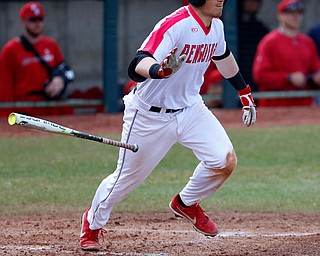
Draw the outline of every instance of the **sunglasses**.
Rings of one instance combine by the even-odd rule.
[[[304,4],[300,3],[294,3],[296,4],[291,4],[286,7],[285,10],[287,12],[299,11],[302,12],[304,11]]]
[[[34,17],[27,19],[29,22],[41,22],[45,19],[42,17]]]

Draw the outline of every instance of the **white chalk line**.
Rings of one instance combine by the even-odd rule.
[[[303,237],[308,236],[319,235],[320,237],[320,232],[311,232],[301,233],[297,232],[279,233],[260,233],[237,231],[226,231],[224,232],[220,232],[216,237],[252,237]],[[10,251],[25,250],[30,252],[55,253],[59,249],[59,253],[70,254],[74,254],[76,251],[66,250],[52,246],[39,246],[17,245],[7,245],[5,246],[0,246],[0,251],[12,250]],[[195,231],[191,230],[165,230],[143,229],[110,229],[110,231],[128,233],[139,232],[162,233],[166,233],[170,234],[175,233],[193,233],[199,235],[197,241],[200,242],[205,239],[215,239],[210,237],[204,236]],[[119,252],[101,251],[99,252],[95,252],[94,255],[116,255],[123,256],[121,255],[144,256],[168,256],[171,254],[159,253],[147,253],[125,252]],[[201,235],[201,239],[199,239]],[[192,242],[196,242],[195,240]],[[170,242],[167,243],[170,244]]]
[[[318,232],[310,232],[298,233],[300,232],[276,233],[267,232],[263,233],[261,230],[261,233],[256,232],[232,231],[227,231],[223,232],[219,232],[216,236],[217,237],[270,237],[301,237],[315,235],[320,235],[320,231]],[[117,232],[131,233],[136,232],[141,232],[160,233],[192,233],[199,234],[199,233],[193,230],[167,230],[145,229],[123,229],[119,228],[121,229],[110,229],[110,231]]]
[[[222,232],[217,235],[219,237],[239,237],[237,236],[244,237],[284,237],[302,237],[307,236],[320,235],[320,232],[302,233],[286,233],[262,234],[264,233],[260,234],[247,232]]]

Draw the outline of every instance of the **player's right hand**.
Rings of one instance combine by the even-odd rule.
[[[45,92],[49,97],[53,98],[59,95],[64,88],[64,80],[59,76],[54,76],[52,80],[45,88]]]
[[[176,57],[177,47],[173,48],[162,62],[158,71],[158,75],[162,78],[167,78],[169,77],[176,72],[177,72],[186,58],[186,55],[184,54],[178,57],[179,58]]]
[[[305,86],[307,81],[307,77],[301,72],[295,72],[291,73],[288,77],[289,82],[295,86],[295,87],[300,88],[304,87]]]
[[[242,119],[245,125],[249,127],[250,126],[254,124],[256,122],[257,116],[256,106],[253,99],[251,92],[251,91],[249,84],[246,88],[239,91],[238,91],[240,98],[241,102],[243,106],[242,111],[243,109],[243,114]]]

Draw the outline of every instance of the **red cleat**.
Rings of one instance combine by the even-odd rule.
[[[102,229],[92,230],[89,228],[89,224],[90,225],[87,219],[89,208],[83,215],[82,219],[82,223],[80,235],[80,245],[83,250],[90,251],[97,251],[101,249],[101,245],[99,243],[99,234],[100,232],[103,238],[104,235],[107,231],[101,228]]]
[[[193,224],[193,228],[197,231],[207,236],[211,236],[213,237],[217,235],[218,233],[218,229],[212,220],[205,213],[198,203],[195,204],[189,207],[184,207],[179,204],[178,199],[178,194],[177,194],[170,203],[169,206],[174,213],[178,216],[188,219]]]

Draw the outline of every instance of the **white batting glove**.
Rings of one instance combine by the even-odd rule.
[[[243,106],[242,111],[243,109],[243,114],[242,119],[245,125],[248,127],[252,125],[256,122],[257,116],[256,106],[253,99],[251,92],[251,90],[249,84],[246,88],[238,91],[241,102]]]
[[[177,47],[176,47],[174,48],[173,48],[162,62],[158,71],[158,75],[162,78],[167,78],[169,77],[176,72],[177,72],[186,58],[186,55],[184,54],[176,58]]]

